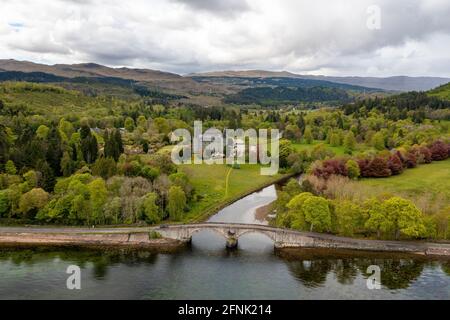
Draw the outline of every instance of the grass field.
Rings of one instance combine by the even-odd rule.
[[[413,199],[425,194],[430,194],[435,197],[439,194],[450,206],[450,159],[443,161],[437,161],[429,164],[425,164],[413,169],[407,169],[400,175],[387,178],[369,179],[362,179],[359,183],[372,187],[377,190],[385,192],[389,192],[396,194],[406,195]]]
[[[260,175],[260,165],[240,165],[240,169],[233,169],[226,165],[209,165],[205,164],[195,165],[190,165],[182,165],[181,168],[189,177],[196,190],[196,192],[201,198],[198,202],[194,203],[190,211],[186,216],[186,221],[192,221],[202,219],[229,203],[245,195],[280,179],[284,175],[266,176]]]
[[[313,143],[309,144],[303,143],[293,143],[292,145],[295,151],[299,152],[305,150],[309,152],[316,146],[320,144],[324,144],[327,148],[328,149],[332,151],[337,155],[343,155],[345,154],[345,150],[343,146],[341,146],[335,147],[318,140],[314,140]]]

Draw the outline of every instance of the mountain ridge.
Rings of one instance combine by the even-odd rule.
[[[343,84],[356,85],[369,88],[398,91],[424,91],[429,90],[450,82],[450,78],[439,77],[421,76],[415,77],[399,75],[399,76],[380,77],[348,76],[335,76],[313,75],[308,75],[296,74],[291,72],[285,71],[248,70],[226,70],[222,71],[215,71],[186,74],[186,76],[194,78],[195,77],[222,77],[233,78],[231,77],[252,78],[282,77],[315,80],[321,80]]]
[[[450,78],[425,76],[419,77],[401,76],[379,77],[347,76],[304,75],[285,71],[253,70],[232,70],[201,72],[184,75],[152,69],[121,67],[114,68],[91,62],[74,64],[56,64],[50,65],[11,59],[0,59],[0,71],[42,72],[68,78],[85,77],[112,77],[143,82],[166,89],[196,91],[216,90],[220,92],[224,89],[210,83],[196,81],[195,77],[210,78],[246,78],[250,79],[263,78],[287,78],[296,79],[319,80],[342,84],[392,91],[426,91],[450,82]]]

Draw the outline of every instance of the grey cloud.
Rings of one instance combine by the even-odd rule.
[[[250,8],[246,0],[185,0],[170,0],[176,3],[181,3],[191,8],[208,12],[218,15],[235,15],[249,10]]]

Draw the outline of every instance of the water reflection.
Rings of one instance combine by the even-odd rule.
[[[367,252],[344,251],[340,252],[314,249],[315,250],[304,249],[300,250],[289,250],[278,253],[286,262],[292,275],[306,286],[311,287],[323,286],[326,283],[328,274],[334,274],[338,283],[346,285],[351,285],[357,277],[361,276],[367,278],[370,274],[366,273],[367,269],[370,265],[376,265],[380,267],[381,271],[381,285],[389,290],[406,289],[420,277],[423,272],[425,267],[435,268],[440,265],[443,271],[450,275],[449,270],[450,262],[428,259],[421,257],[403,254],[375,253]]]

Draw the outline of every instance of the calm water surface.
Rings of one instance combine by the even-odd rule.
[[[145,251],[137,251],[62,249],[0,249],[0,299],[196,299],[412,299],[416,298],[431,299],[450,299],[450,260],[431,260],[418,257],[381,254],[309,250],[293,250],[286,252],[275,252],[272,241],[263,235],[250,234],[240,237],[238,250],[226,251],[223,237],[205,231],[194,235],[191,247],[172,253],[161,253]],[[256,223],[266,223],[255,219],[255,209],[276,200],[275,186],[271,186],[249,196],[225,208],[209,220],[214,221]],[[66,267],[73,264],[80,266],[82,274],[81,290],[66,290]],[[381,290],[367,290],[367,267],[373,264],[381,266]]]

